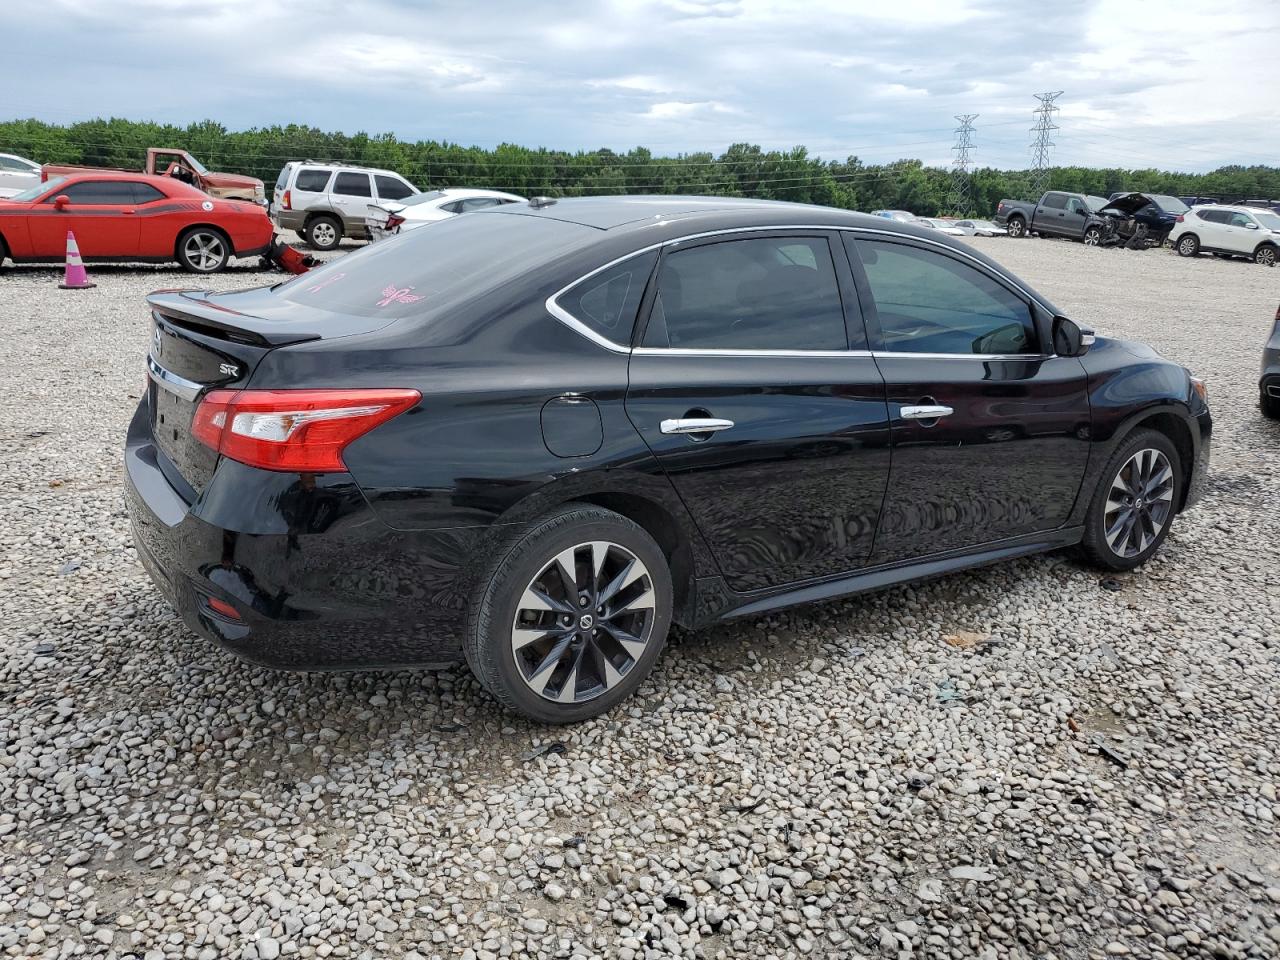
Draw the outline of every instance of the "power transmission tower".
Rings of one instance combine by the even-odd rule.
[[[955,156],[952,172],[951,194],[949,200],[952,211],[964,215],[969,215],[973,205],[971,176],[969,169],[971,164],[970,151],[973,147],[971,136],[974,130],[973,122],[979,115],[958,115],[954,118],[962,125],[956,129],[957,141],[953,149]]]
[[[1037,117],[1036,126],[1030,131],[1037,136],[1031,145],[1032,161],[1031,186],[1032,198],[1038,198],[1048,188],[1050,157],[1054,143],[1050,135],[1060,128],[1053,121],[1053,116],[1060,109],[1053,103],[1064,91],[1054,91],[1034,95],[1041,105],[1033,112]]]

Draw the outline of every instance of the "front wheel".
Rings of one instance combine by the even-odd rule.
[[[1087,558],[1096,566],[1113,571],[1130,570],[1147,561],[1159,548],[1169,531],[1181,493],[1182,473],[1178,452],[1167,436],[1154,430],[1139,429],[1114,452],[1102,474],[1088,510],[1082,547]]]
[[[197,227],[184,232],[180,237],[177,244],[177,257],[181,266],[187,271],[195,273],[214,273],[223,270],[230,259],[231,249],[228,239],[219,231],[206,227]]]
[[[463,645],[467,660],[478,679],[502,705],[543,723],[570,723],[601,715],[634,692],[655,664],[667,635],[672,613],[672,583],[667,561],[660,547],[642,527],[616,513],[587,504],[570,504],[542,520],[498,550],[500,558],[480,581]]]
[[[1187,257],[1195,257],[1199,252],[1200,248],[1200,244],[1197,237],[1193,234],[1184,234],[1177,242],[1177,251],[1180,256]]]
[[[1090,227],[1085,232],[1082,239],[1083,244],[1087,246],[1098,246],[1101,241],[1101,230],[1097,227]]]
[[[1277,261],[1277,248],[1269,244],[1265,244],[1256,249],[1253,259],[1256,264],[1274,267]]]

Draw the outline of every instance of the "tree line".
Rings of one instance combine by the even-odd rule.
[[[954,210],[951,171],[910,159],[872,165],[852,156],[844,160],[820,160],[801,146],[779,151],[739,142],[717,156],[709,151],[657,157],[641,146],[622,153],[606,149],[573,152],[506,144],[490,149],[432,140],[405,142],[390,134],[343,134],[295,124],[233,131],[211,120],[180,126],[111,118],[58,126],[33,119],[0,122],[0,151],[16,153],[40,162],[139,168],[149,146],[186,149],[209,169],[256,176],[271,187],[287,160],[331,161],[396,170],[423,189],[453,186],[487,187],[526,195],[573,196],[637,193],[725,195],[814,203],[858,210],[907,209],[924,216],[962,213],[990,216],[1001,198],[1030,199],[1031,171],[978,168],[971,173],[972,210]],[[1120,190],[1230,198],[1280,198],[1280,167],[1230,165],[1202,174],[1146,169],[1054,167],[1050,174],[1050,188],[1105,196]]]

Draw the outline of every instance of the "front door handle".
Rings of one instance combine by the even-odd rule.
[[[900,418],[907,420],[933,420],[954,414],[953,408],[944,405],[932,404],[924,404],[920,405],[905,405],[900,408]]]
[[[731,420],[715,418],[678,418],[662,420],[660,424],[660,429],[663,434],[707,434],[732,428],[735,424]]]

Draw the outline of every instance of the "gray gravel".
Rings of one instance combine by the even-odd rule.
[[[1159,559],[1109,585],[1065,555],[1034,558],[922,585],[678,637],[636,699],[607,717],[570,729],[542,728],[500,713],[464,671],[290,676],[242,664],[187,633],[151,588],[131,550],[119,494],[121,437],[141,390],[148,329],[143,293],[189,279],[168,271],[93,268],[95,291],[60,292],[55,270],[0,268],[0,485],[0,956],[193,958],[360,957],[982,957],[1275,957],[1280,951],[1279,757],[1280,431],[1256,413],[1257,352],[1280,299],[1280,272],[1237,263],[999,238],[977,242],[1098,332],[1143,338],[1208,379],[1216,422],[1213,489],[1201,508],[1179,520]],[[213,281],[219,289],[261,283],[263,275],[238,269]]]

